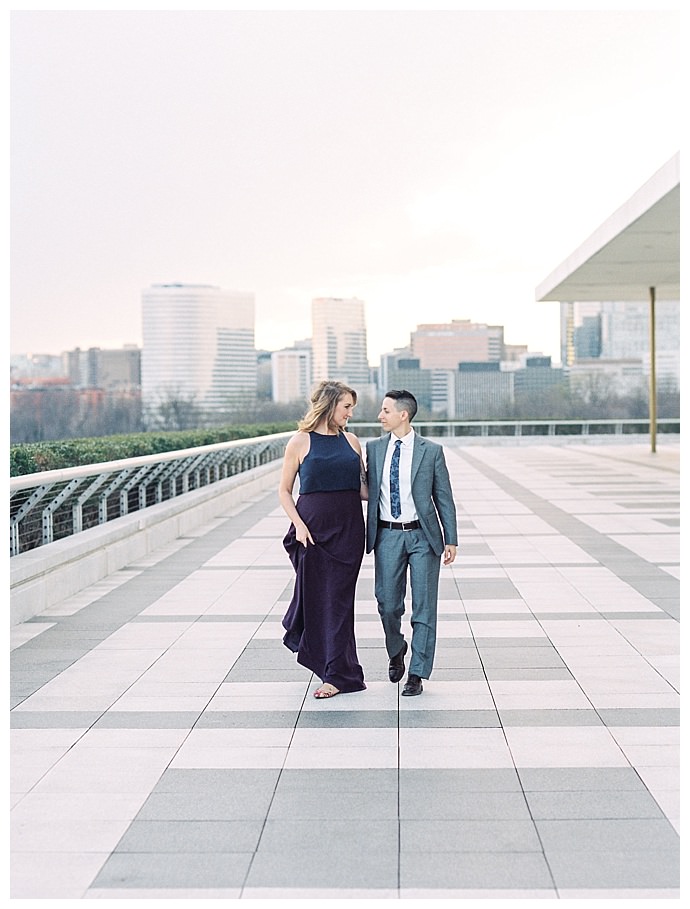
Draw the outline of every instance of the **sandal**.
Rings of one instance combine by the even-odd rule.
[[[314,697],[318,699],[323,699],[330,698],[340,693],[339,690],[329,683],[324,683],[322,686],[314,691]]]

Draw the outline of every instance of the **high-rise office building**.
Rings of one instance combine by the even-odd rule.
[[[272,351],[266,350],[257,350],[257,401],[268,401],[272,400]]]
[[[317,298],[312,301],[312,343],[313,347],[312,378],[314,383],[327,379],[340,380],[352,386],[359,392],[370,384],[370,374],[367,353],[367,334],[363,301],[356,298]]]
[[[432,371],[427,369],[421,369],[419,360],[412,357],[410,347],[397,349],[381,355],[378,373],[378,396],[381,400],[390,389],[406,389],[414,395],[421,409],[431,412],[433,399],[432,390]]]
[[[637,358],[648,361],[650,325],[650,307],[647,301],[615,301],[593,302],[561,302],[561,355],[563,364],[570,366],[581,361],[597,358],[612,360]],[[655,335],[657,353],[665,353],[664,362],[671,362],[673,358],[668,355],[679,352],[680,306],[678,301],[664,301],[656,302],[655,313]]]
[[[410,347],[398,348],[392,351],[385,353],[380,356],[380,364],[378,372],[378,396],[383,397],[387,391],[395,388],[402,387],[396,384],[398,377],[398,362],[412,359],[412,355]]]
[[[68,374],[68,368],[63,362],[63,357],[51,354],[12,354],[10,358],[10,384],[16,382],[23,384],[39,383],[46,379],[65,378]]]
[[[463,320],[453,320],[449,323],[420,324],[411,334],[411,346],[412,356],[419,359],[421,368],[456,370],[460,362],[499,362],[503,359],[504,349],[504,326],[494,326]]]
[[[382,398],[388,390],[405,388],[413,393],[421,406],[441,418],[453,418],[455,414],[456,387],[455,374],[457,370],[421,369],[419,359],[412,356],[410,347],[396,349],[381,356],[378,387],[379,397]]]
[[[507,409],[512,405],[514,392],[514,373],[500,370],[500,363],[495,361],[480,361],[475,363],[469,362],[461,363],[456,374],[457,389],[456,394],[456,418],[461,420],[496,419],[503,417]]]
[[[529,403],[556,391],[563,391],[566,386],[566,375],[563,368],[553,368],[550,356],[533,355],[525,357],[523,367],[514,371],[514,393],[516,404]]]
[[[312,371],[311,367],[312,357],[311,344],[303,342],[299,345],[272,352],[271,358],[272,386],[272,398],[274,402],[287,403],[300,400],[304,402],[308,401],[312,384],[311,377]]]
[[[433,369],[431,373],[431,392],[432,396],[431,409],[434,415],[440,419],[453,419],[457,416],[458,370],[440,369]]]
[[[63,352],[62,359],[65,365],[65,374],[69,375],[71,386],[81,388],[101,388],[107,390],[139,389],[141,382],[141,351],[136,345],[126,345],[120,349],[111,349],[91,348],[84,350],[78,348]]]
[[[643,357],[649,351],[650,307],[648,302],[639,301],[635,302],[607,302],[602,304],[601,317],[601,356],[611,358]],[[658,351],[667,351],[678,350],[680,344],[679,337],[680,305],[678,301],[658,301],[655,308],[656,347]]]
[[[142,297],[143,331],[142,369],[142,398],[145,406],[154,406],[162,401],[177,397],[194,402],[208,411],[223,411],[238,405],[246,405],[256,399],[257,385],[257,357],[254,338],[254,296],[250,293],[229,291],[208,285],[160,284],[145,290]]]

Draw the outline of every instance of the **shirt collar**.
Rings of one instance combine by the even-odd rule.
[[[415,433],[413,429],[409,429],[411,430],[401,439],[403,446],[408,447],[413,447]],[[389,445],[394,445],[398,438],[393,432],[391,435]]]

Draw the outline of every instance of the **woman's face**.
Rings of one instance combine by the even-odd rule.
[[[340,429],[345,429],[348,421],[353,412],[355,405],[351,393],[346,393],[341,396],[336,405],[333,416],[333,424]]]

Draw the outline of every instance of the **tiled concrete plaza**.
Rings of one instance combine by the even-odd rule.
[[[679,444],[676,437],[651,454],[648,441],[448,445],[446,453],[458,505],[460,557],[442,573],[436,670],[419,698],[399,698],[402,686],[387,681],[387,659],[373,595],[373,562],[365,557],[357,598],[357,638],[368,690],[323,701],[312,699],[315,681],[281,643],[281,618],[291,595],[292,569],[280,543],[288,525],[271,493],[12,630],[12,898],[75,899],[280,899],[359,898],[569,899],[679,898]]]

